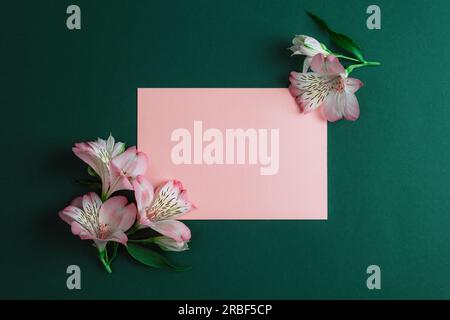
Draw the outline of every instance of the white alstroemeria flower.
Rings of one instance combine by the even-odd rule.
[[[307,72],[311,64],[312,59],[315,55],[320,54],[327,56],[331,53],[326,47],[317,40],[315,38],[304,35],[296,35],[292,42],[294,44],[289,48],[292,52],[292,55],[304,55],[306,56],[304,61],[303,72]]]
[[[363,84],[360,80],[348,77],[344,68],[336,57],[331,55],[325,58],[322,54],[318,54],[312,59],[311,66],[312,72],[303,73],[291,72],[290,79],[291,84],[289,88],[290,92],[295,98],[300,108],[303,113],[308,113],[322,106],[324,115],[328,121],[333,122],[344,118],[348,120],[354,121],[358,119],[360,113],[359,106],[355,93]]]

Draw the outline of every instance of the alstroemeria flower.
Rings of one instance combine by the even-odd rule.
[[[148,164],[148,159],[145,153],[138,151],[136,147],[130,147],[124,152],[111,160],[110,167],[110,178],[108,194],[109,195],[116,191],[121,190],[133,190],[133,186],[132,183],[137,176],[145,174],[147,170]]]
[[[153,187],[149,180],[144,176],[139,176],[134,180],[133,184],[138,211],[138,223],[140,228],[149,227],[163,235],[168,237],[179,243],[190,241],[191,233],[188,227],[183,223],[175,219],[190,211],[195,206],[188,198],[186,190],[183,187],[182,183],[176,180],[170,180],[156,189],[155,193]]]
[[[99,139],[96,141],[77,143],[72,149],[75,154],[86,163],[100,176],[102,183],[102,197],[107,199],[110,195],[119,190],[132,190],[131,181],[138,175],[143,174],[147,171],[148,161],[147,156],[143,153],[137,151],[136,147],[131,147],[124,151],[125,146],[122,142],[116,143],[111,135],[107,140]]]
[[[121,142],[116,143],[114,137],[111,136],[106,140],[98,138],[98,141],[93,141],[77,143],[75,145],[72,149],[75,155],[89,165],[99,176],[102,182],[102,194],[106,194],[108,193],[110,177],[110,161],[115,157],[124,152],[125,148],[125,144]]]
[[[304,62],[303,68],[303,72],[307,72],[311,64],[312,58],[318,54],[322,54],[327,57],[330,53],[323,44],[322,44],[317,40],[315,38],[304,35],[296,35],[292,42],[294,44],[289,48],[292,52],[292,55],[306,55]]]
[[[135,204],[128,204],[128,200],[122,196],[113,197],[102,203],[100,198],[96,193],[92,192],[80,197],[74,199],[71,204],[61,211],[59,213],[60,218],[71,225],[71,230],[74,235],[78,235],[83,240],[93,240],[99,251],[103,251],[108,241],[114,241],[126,245],[128,239],[125,233],[135,222],[137,211]]]
[[[189,249],[188,242],[189,241],[184,241],[178,242],[173,239],[169,237],[164,236],[160,236],[154,238],[153,242],[159,246],[162,250],[167,251],[181,252]]]
[[[338,120],[343,117],[348,120],[357,120],[359,116],[359,105],[355,93],[363,84],[360,80],[353,78],[349,78],[344,68],[336,57],[332,56],[325,57],[321,54],[317,54],[312,60],[311,65],[312,72],[301,73],[295,72],[291,72],[290,79],[291,84],[289,88],[292,95],[294,96],[303,113],[310,112],[323,105],[323,113],[327,120],[333,122]]]

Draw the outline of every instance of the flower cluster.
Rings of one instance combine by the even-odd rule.
[[[333,43],[345,50],[353,54],[354,57],[349,57],[342,54],[332,52],[322,43],[312,37],[304,35],[295,36],[292,42],[294,44],[289,48],[292,52],[292,55],[301,55],[305,56],[302,72],[291,72],[290,77],[290,85],[289,89],[303,113],[308,113],[322,106],[323,114],[328,121],[333,122],[344,118],[348,120],[354,121],[358,119],[360,114],[359,105],[355,92],[364,84],[359,80],[348,76],[354,69],[369,66],[375,66],[381,63],[367,61],[365,60],[359,47],[356,43],[347,36],[338,33],[333,30],[321,19],[313,14],[309,13],[312,18],[323,28],[328,32]],[[345,68],[338,59],[340,58],[348,60],[354,63]]]
[[[88,166],[88,172],[97,179],[101,187],[99,191],[100,195],[94,192],[90,192],[83,196],[75,199],[59,213],[60,218],[71,226],[72,233],[78,236],[83,240],[93,240],[98,250],[100,260],[108,272],[111,272],[111,263],[117,254],[118,244],[124,245],[132,257],[145,264],[154,267],[173,267],[165,258],[158,253],[142,246],[155,245],[166,251],[183,251],[188,249],[188,243],[191,238],[191,232],[185,224],[175,219],[185,214],[196,207],[189,199],[181,182],[176,180],[170,180],[155,188],[145,176],[148,166],[148,157],[143,153],[138,151],[136,147],[125,148],[125,143],[115,141],[111,135],[107,140],[101,139],[94,141],[78,143],[72,149],[75,155],[85,162]],[[128,237],[143,229],[152,229],[159,235],[144,239],[130,239]],[[121,190],[131,190],[134,195],[135,203],[129,203],[127,197],[113,194]],[[110,241],[113,246],[113,254],[109,257],[107,246]]]

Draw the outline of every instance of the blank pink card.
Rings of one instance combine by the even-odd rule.
[[[259,89],[168,89],[138,89],[138,148],[148,154],[150,161],[148,176],[155,185],[167,179],[178,179],[183,183],[191,199],[198,208],[187,214],[184,219],[327,219],[327,123],[318,111],[305,115],[301,114],[288,89],[279,88]]]

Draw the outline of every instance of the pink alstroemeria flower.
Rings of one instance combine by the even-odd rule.
[[[138,211],[138,220],[139,228],[149,227],[163,235],[168,237],[179,243],[187,243],[191,237],[191,233],[188,227],[183,223],[175,219],[188,212],[196,206],[188,199],[187,193],[180,181],[174,180],[170,180],[164,184],[157,188],[155,192],[151,183],[145,176],[139,176],[134,180],[133,184]]]
[[[125,146],[122,142],[115,143],[114,139],[111,135],[107,140],[99,139],[96,141],[77,143],[72,149],[75,155],[86,163],[99,175],[102,182],[102,198],[106,199],[117,190],[132,190],[131,181],[138,175],[143,174],[147,171],[148,161],[147,157],[144,153],[136,151],[136,147],[131,147],[124,151]]]
[[[303,113],[308,113],[323,105],[323,113],[327,120],[333,122],[343,118],[354,121],[358,119],[360,111],[358,102],[355,93],[363,84],[360,80],[353,78],[349,78],[344,68],[336,57],[332,55],[325,57],[321,54],[317,54],[311,61],[311,68],[313,72],[307,72],[301,73],[295,72],[291,72],[290,79],[291,84],[289,88],[292,95],[294,96]]]
[[[116,143],[114,137],[111,136],[106,140],[98,138],[98,141],[93,141],[77,143],[75,145],[72,149],[75,155],[89,165],[99,176],[102,182],[102,194],[107,194],[109,188],[110,168],[109,170],[110,161],[116,156],[124,152],[125,148],[125,144],[121,142]]]
[[[109,195],[116,191],[121,190],[133,190],[132,182],[136,179],[137,176],[145,174],[147,170],[148,166],[148,159],[145,153],[138,151],[136,147],[129,147],[126,151],[112,159],[110,165],[110,178]]]
[[[109,199],[103,203],[100,198],[96,193],[92,192],[80,197],[74,199],[71,204],[61,211],[59,213],[60,218],[71,226],[71,230],[74,235],[78,235],[83,240],[93,240],[101,253],[104,249],[108,241],[113,241],[126,245],[128,240],[127,236],[125,233],[135,222],[137,211],[135,204],[128,204],[128,200],[122,196],[116,196]]]

